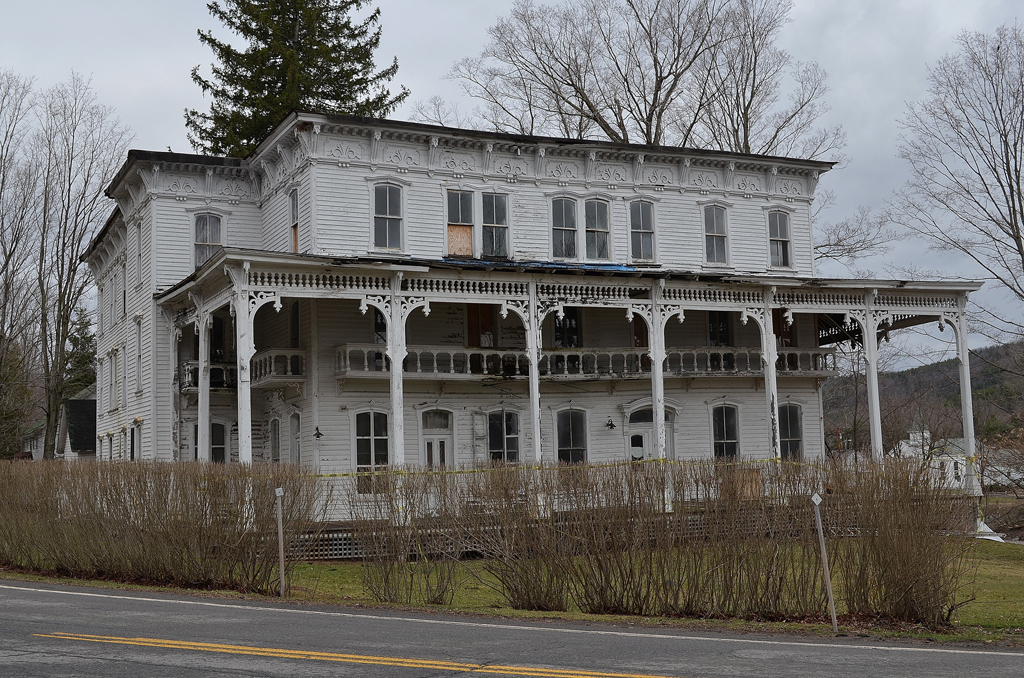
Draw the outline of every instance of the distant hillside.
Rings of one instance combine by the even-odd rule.
[[[882,407],[883,433],[887,448],[905,436],[910,428],[923,425],[940,437],[961,437],[959,364],[953,359],[895,372],[884,372],[879,374],[879,393]],[[1024,342],[982,348],[971,354],[971,374],[976,430],[979,438],[1021,425],[1024,420]],[[848,370],[845,375],[829,380],[823,388],[826,438],[831,447],[840,430],[845,438],[855,439],[860,447],[867,445],[867,427],[864,375],[852,375]]]

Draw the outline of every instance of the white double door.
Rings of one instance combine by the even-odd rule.
[[[424,448],[425,460],[427,467],[432,468],[450,467],[454,462],[452,454],[453,446],[453,436],[448,432],[447,434],[429,434],[424,436]]]

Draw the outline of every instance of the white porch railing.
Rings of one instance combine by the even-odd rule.
[[[299,349],[269,349],[256,353],[251,360],[251,384],[253,388],[290,383],[303,382],[306,377],[306,351]]]
[[[530,374],[526,350],[518,349],[439,347],[409,347],[403,368],[406,378],[443,379],[470,379],[486,377],[520,378]],[[538,371],[540,378],[559,380],[605,378],[616,379],[650,377],[651,364],[645,348],[608,349],[587,348],[543,350]],[[727,374],[742,375],[761,374],[763,369],[760,348],[720,347],[668,348],[665,363],[665,376],[711,376]],[[345,344],[336,348],[336,375],[347,377],[385,377],[390,371],[390,363],[383,344]],[[835,372],[834,349],[782,349],[776,364],[780,375],[794,374],[827,376]]]
[[[237,387],[237,366],[233,363],[210,362],[209,366],[210,372],[210,387],[233,389]],[[181,391],[190,390],[197,390],[199,385],[199,361],[190,359],[181,363],[180,387]]]

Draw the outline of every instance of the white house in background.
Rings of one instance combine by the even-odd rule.
[[[971,479],[967,474],[968,461],[963,438],[953,438],[934,440],[927,428],[908,431],[908,439],[900,440],[893,451],[894,456],[902,458],[916,458],[926,460],[937,478],[950,487],[964,487]]]
[[[815,277],[809,209],[819,177],[831,163],[698,150],[499,134],[385,120],[293,113],[246,159],[133,150],[107,190],[118,206],[84,255],[99,286],[98,458],[268,462],[288,459],[320,473],[365,472],[387,465],[462,466],[493,460],[567,462],[652,458],[770,457],[815,458],[824,454],[820,386],[834,371],[833,343],[866,337],[872,446],[882,454],[876,372],[877,338],[894,329],[934,322],[952,325],[965,368],[964,305],[976,282],[828,280]],[[967,451],[975,445],[970,417],[963,418]],[[963,370],[963,402],[970,413],[968,373]]]

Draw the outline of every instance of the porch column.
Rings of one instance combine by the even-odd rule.
[[[880,404],[878,382],[878,341],[877,337],[878,321],[873,307],[876,294],[874,291],[866,295],[866,312],[861,323],[862,329],[862,341],[865,363],[866,386],[868,403],[869,429],[871,448],[871,455],[877,460],[882,458],[884,452],[880,413]]]
[[[761,313],[763,319],[761,325],[761,343],[767,411],[770,433],[771,458],[780,458],[780,439],[777,378],[777,367],[778,353],[774,329],[773,314],[771,304],[773,293],[773,288],[765,288],[764,293],[764,303]]]
[[[534,462],[542,463],[540,392],[539,381],[539,368],[542,332],[541,323],[538,311],[536,281],[529,281],[528,324],[526,335],[527,341],[527,350],[530,362],[529,376],[529,394],[530,416],[533,444]]]
[[[199,382],[198,405],[198,434],[197,445],[199,461],[210,462],[210,393],[209,336],[212,317],[208,312],[200,311],[196,326],[199,340],[198,373]]]
[[[236,400],[238,433],[238,450],[239,462],[243,464],[251,464],[253,460],[252,443],[251,394],[250,364],[254,352],[254,341],[247,289],[237,290],[232,301],[235,319],[236,336],[237,378]]]
[[[391,459],[389,460],[391,464],[399,466],[405,465],[403,363],[407,353],[406,346],[405,320],[401,300],[401,287],[403,276],[402,272],[396,272],[392,280],[392,293],[388,323],[388,348],[387,353],[390,360],[390,388],[392,423]]]
[[[963,294],[960,300],[960,312],[957,317],[956,332],[963,428],[964,446],[966,462],[964,491],[971,496],[982,496],[982,489],[975,466],[976,446],[973,416],[973,405],[969,359],[968,335],[965,309],[966,305],[967,295]]]
[[[649,331],[653,420],[653,430],[656,448],[654,453],[657,458],[663,459],[667,457],[664,384],[665,340],[665,323],[663,315],[660,311],[660,305],[662,293],[665,283],[664,279],[658,279],[652,289],[652,298]]]

